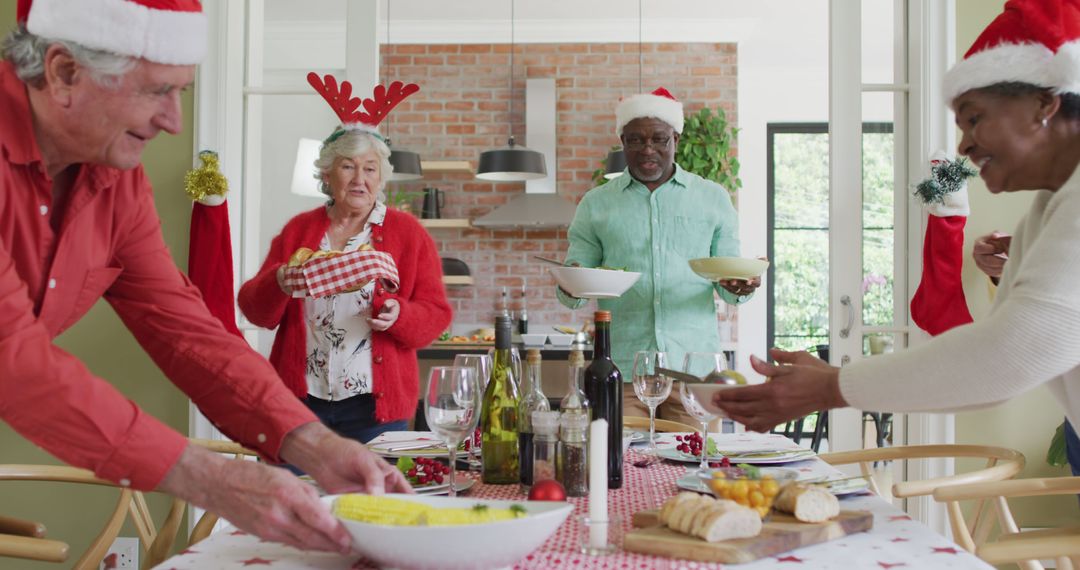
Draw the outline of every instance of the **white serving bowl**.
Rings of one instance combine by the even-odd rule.
[[[729,384],[711,384],[704,383],[700,384],[688,384],[687,389],[693,394],[695,398],[706,411],[720,418],[728,417],[724,411],[713,403],[713,396],[719,391],[731,388],[739,387],[739,385]]]
[[[591,298],[602,299],[619,297],[632,286],[640,278],[640,273],[635,272],[575,267],[551,267],[549,270],[560,287],[572,296],[579,298]]]
[[[520,335],[523,343],[528,347],[537,347],[542,346],[546,343],[548,335],[537,333],[526,333]]]
[[[769,266],[769,261],[752,258],[730,257],[710,257],[689,260],[690,267],[696,274],[708,280],[713,281],[728,279],[738,279],[747,280],[760,276]]]
[[[526,516],[516,519],[476,525],[446,526],[391,526],[371,524],[347,519],[340,519],[353,538],[353,548],[381,568],[395,568],[405,570],[479,570],[511,566],[539,547],[557,530],[574,508],[572,504],[564,502],[495,500],[392,494],[387,496],[438,507],[470,507],[481,504],[494,508],[507,508],[518,504],[526,510]],[[330,507],[336,495],[321,498]]]
[[[553,346],[563,347],[567,347],[571,345],[574,339],[574,335],[562,334],[551,334],[547,336],[549,341]]]

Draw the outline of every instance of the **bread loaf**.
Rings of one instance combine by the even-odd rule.
[[[792,514],[800,521],[813,523],[822,522],[838,516],[839,512],[839,503],[837,498],[826,490],[816,486],[793,483],[782,488],[775,500],[773,507],[780,511]]]
[[[712,542],[736,538],[753,537],[760,533],[762,526],[761,519],[756,511],[730,500],[718,500],[711,497],[689,493],[681,493],[661,505],[659,517],[661,523],[676,531]]]

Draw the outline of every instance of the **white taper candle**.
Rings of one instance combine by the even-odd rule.
[[[608,484],[607,459],[608,422],[602,418],[591,422],[589,440],[589,518],[591,522],[589,532],[589,542],[591,547],[603,549],[606,545],[607,537],[608,506],[607,501]]]

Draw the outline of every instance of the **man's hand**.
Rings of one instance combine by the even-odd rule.
[[[1004,266],[1008,258],[1009,249],[1011,244],[1011,235],[995,231],[975,239],[973,247],[973,257],[977,267],[996,282],[1002,274]]]
[[[761,284],[761,278],[759,276],[748,280],[734,279],[720,280],[717,282],[721,287],[735,295],[741,296],[753,293]]]
[[[340,437],[320,423],[312,422],[293,430],[284,439],[280,453],[282,458],[308,473],[329,493],[359,492],[373,494],[381,494],[385,492],[412,493],[412,488],[401,472],[358,442]]]
[[[399,317],[400,313],[400,305],[398,301],[394,299],[388,299],[383,305],[378,315],[369,318],[368,321],[371,328],[377,331],[384,331],[390,328],[396,321]]]
[[[178,461],[167,474],[158,489],[217,514],[240,529],[266,540],[280,542],[305,550],[323,550],[348,554],[351,549],[351,537],[342,525],[320,501],[315,487],[303,482],[286,470],[251,461],[229,459],[196,445],[188,445]]]
[[[743,424],[752,431],[765,432],[780,424],[806,415],[813,412],[847,405],[840,392],[838,383],[839,369],[829,366],[805,353],[790,353],[782,351],[774,351],[774,356],[779,355],[793,363],[778,365],[770,364],[752,356],[750,362],[756,371],[770,378],[766,383],[718,391],[714,396],[714,403],[725,411],[731,419]]]

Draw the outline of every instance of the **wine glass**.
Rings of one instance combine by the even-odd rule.
[[[463,367],[432,367],[425,400],[425,416],[430,429],[446,444],[449,452],[449,497],[456,497],[456,465],[458,445],[475,430],[480,415],[481,399],[481,392],[475,369]]]
[[[647,453],[653,455],[658,454],[655,442],[655,412],[657,407],[669,397],[672,387],[672,379],[658,372],[657,368],[667,368],[667,356],[666,352],[650,351],[637,351],[635,355],[632,372],[633,386],[637,398],[649,409],[650,419],[649,444]]]
[[[480,388],[481,396],[491,375],[492,359],[490,353],[484,354],[455,354],[453,367],[475,368]],[[481,441],[478,427],[476,428],[467,449],[467,460],[470,470],[478,470],[482,468],[479,457]]]
[[[703,406],[687,382],[680,382],[680,395],[685,409],[688,413],[702,424],[701,442],[702,442],[700,470],[708,469],[708,423],[720,417]],[[722,352],[687,352],[684,359],[683,371],[707,380],[710,375],[714,376],[725,369],[726,357]]]

